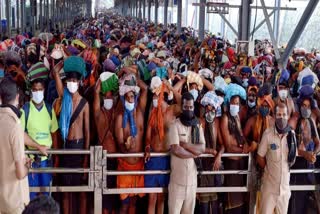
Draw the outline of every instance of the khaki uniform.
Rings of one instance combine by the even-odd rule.
[[[169,214],[179,214],[181,213],[186,214],[193,213],[194,211],[196,199],[197,179],[197,168],[193,158],[183,159],[171,154],[171,170],[169,188],[168,187],[169,195]],[[180,142],[191,143],[191,127],[184,126],[180,121],[180,119],[176,119],[169,129],[167,140],[170,146],[173,145],[178,145]],[[199,132],[200,132],[199,142],[205,149],[205,141],[202,127],[200,125]]]
[[[11,109],[7,108],[0,108],[0,137],[1,141],[0,154],[1,159],[0,164],[0,213],[11,214],[18,214],[22,212],[24,207],[29,203],[29,190],[27,177],[21,180],[16,177],[16,171],[15,162],[23,160],[25,158],[24,141],[24,132],[20,124],[20,120]]]
[[[266,158],[266,166],[264,170],[264,174],[262,178],[261,195],[261,199],[260,214],[269,214],[274,212],[281,214],[286,214],[288,209],[288,205],[291,194],[289,183],[290,179],[290,175],[288,163],[287,159],[288,155],[287,134],[286,134],[281,137],[277,132],[275,128],[268,128],[264,133],[258,149],[258,155]]]

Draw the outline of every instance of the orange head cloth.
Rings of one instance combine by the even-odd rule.
[[[149,120],[149,124],[151,127],[152,128],[156,128],[158,129],[159,137],[160,140],[163,141],[165,136],[164,131],[163,117],[162,108],[161,106],[164,99],[164,96],[165,84],[162,83],[161,90],[159,95],[157,108],[154,107],[151,112],[151,115]]]
[[[262,137],[263,132],[268,128],[269,128],[269,119],[266,117],[261,117],[263,116],[259,113],[258,112],[254,127],[253,132],[253,140],[259,143]],[[258,109],[265,101],[267,102],[269,106],[270,112],[272,112],[274,107],[274,103],[270,94],[258,98],[257,105]]]

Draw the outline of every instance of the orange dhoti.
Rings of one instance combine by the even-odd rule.
[[[117,188],[133,188],[144,187],[144,175],[120,175],[122,176],[117,176]],[[144,170],[144,163],[142,158],[138,163],[134,164],[133,165],[128,163],[124,160],[120,158],[118,158],[118,170],[121,171],[140,171]],[[126,193],[124,194],[120,194],[120,200],[124,200],[128,197],[132,197],[136,195],[138,195],[142,197],[146,194],[142,193],[138,194],[133,193]]]

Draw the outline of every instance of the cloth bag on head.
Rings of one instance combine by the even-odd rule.
[[[118,91],[119,87],[118,79],[117,75],[111,72],[104,72],[100,74],[101,86],[101,91],[103,94],[109,91],[116,92]]]

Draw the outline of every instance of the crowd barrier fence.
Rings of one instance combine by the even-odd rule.
[[[51,167],[45,168],[30,169],[30,173],[88,173],[88,181],[87,185],[79,186],[61,186],[39,187],[30,187],[31,192],[94,192],[94,214],[102,214],[102,196],[106,194],[137,193],[163,193],[167,192],[167,188],[158,187],[152,188],[107,188],[107,176],[128,175],[141,175],[164,174],[169,174],[170,170],[127,171],[107,170],[107,162],[109,158],[139,157],[143,157],[144,153],[130,153],[126,154],[120,153],[107,153],[107,151],[102,149],[102,146],[93,146],[88,150],[48,150],[48,154],[53,155],[89,155],[90,157],[89,168],[55,168]],[[255,194],[256,189],[254,187],[256,180],[254,165],[252,154],[238,154],[226,153],[221,156],[224,157],[240,157],[248,159],[248,169],[244,170],[230,170],[208,171],[202,171],[201,175],[216,175],[214,174],[224,175],[241,174],[246,175],[246,186],[228,187],[197,187],[197,193],[218,192],[250,192],[250,214],[254,214],[256,209],[255,204]],[[290,187],[292,191],[320,191],[319,185],[291,185]],[[294,169],[296,170],[290,170],[290,174],[311,173],[320,173],[320,169]],[[171,155],[168,153],[151,153],[151,157],[160,157]],[[39,151],[28,150],[25,154],[40,154]],[[203,154],[199,157],[213,157],[213,155]]]

